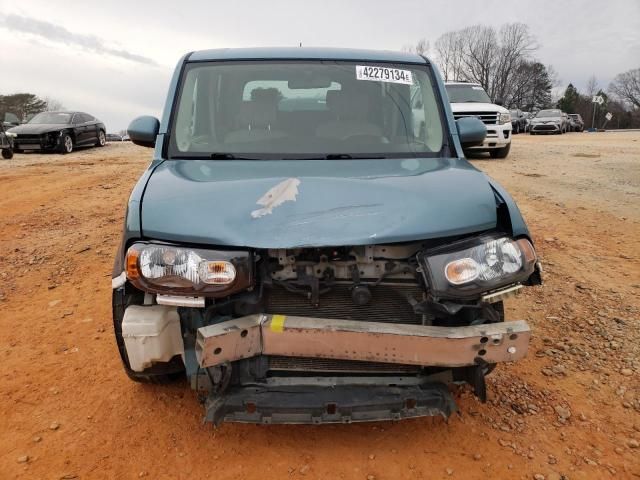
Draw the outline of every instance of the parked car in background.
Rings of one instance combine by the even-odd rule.
[[[529,130],[531,135],[542,134],[560,134],[565,133],[566,129],[568,126],[566,115],[565,113],[558,109],[548,109],[544,110],[540,110],[531,121]]]
[[[32,117],[29,122],[10,129],[9,132],[15,134],[14,141],[14,150],[19,153],[25,151],[54,151],[64,154],[70,153],[77,147],[98,146],[103,147],[106,142],[106,129],[104,124],[94,117],[84,112],[62,111],[58,112],[42,112]]]
[[[531,331],[524,320],[505,322],[503,300],[525,286],[541,283],[540,272],[530,233],[513,199],[500,185],[466,161],[462,148],[484,143],[487,127],[478,119],[463,115],[455,122],[446,100],[445,87],[433,64],[417,54],[337,49],[212,49],[187,54],[176,68],[162,120],[146,116],[135,119],[127,129],[135,145],[152,148],[153,161],[132,192],[112,276],[114,333],[125,371],[136,382],[161,382],[185,375],[204,400],[208,422],[346,423],[436,415],[449,416],[456,407],[446,384],[467,381],[481,400],[486,400],[485,376],[500,362],[519,360],[527,351]],[[490,128],[506,123],[511,131],[510,116],[493,106]]]
[[[485,125],[487,129],[487,135],[482,145],[465,149],[465,152],[489,152],[492,158],[506,158],[510,150],[512,128],[510,111],[492,102],[488,95],[480,84],[465,82],[447,82],[445,85],[455,120],[467,117],[479,118]]]
[[[527,119],[525,115],[521,110],[517,109],[511,109],[510,112],[511,118],[512,130],[514,134],[523,133],[527,132],[527,123],[528,125]]]
[[[580,114],[568,114],[569,118],[572,120],[573,124],[573,131],[580,132],[584,131],[584,122]]]
[[[3,159],[9,159],[13,158],[13,134],[5,132],[5,125],[8,124],[4,122],[0,122],[0,148],[1,154]]]
[[[106,135],[106,140],[109,142],[121,142],[123,141],[123,137],[121,135],[117,134],[110,133]]]

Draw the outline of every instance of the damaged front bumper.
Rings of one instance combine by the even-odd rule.
[[[476,365],[480,363],[494,363],[516,361],[526,355],[530,337],[530,329],[525,320],[455,327],[446,327],[382,323],[276,315],[255,314],[200,328],[197,332],[196,355],[200,367],[206,368],[260,355],[270,355],[290,357],[307,357],[441,367],[460,367]]]
[[[276,424],[317,424],[396,420],[424,416],[442,416],[447,419],[456,410],[456,406],[445,384],[433,382],[417,386],[364,386],[346,385],[329,388],[316,386],[281,386],[276,388],[260,387],[244,387],[232,389],[221,396],[209,397],[205,403],[206,411],[205,420],[217,425],[223,421],[230,422]]]
[[[487,364],[518,360],[526,354],[531,333],[526,322],[518,321],[457,327],[444,327],[366,322],[277,315],[255,314],[198,329],[195,350],[200,368],[216,367],[255,356],[304,357],[451,368],[458,367],[465,372],[464,380],[471,384],[481,400],[485,399],[484,369]],[[314,385],[311,378],[300,384],[270,384],[235,386],[220,395],[211,395],[205,400],[206,420],[217,424],[224,422],[307,424],[344,423],[401,419],[424,416],[448,416],[457,409],[447,387],[436,375],[413,384],[365,385],[346,384]]]

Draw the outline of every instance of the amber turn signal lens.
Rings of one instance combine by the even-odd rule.
[[[445,276],[449,282],[455,285],[460,285],[475,280],[479,274],[479,265],[474,259],[468,258],[458,259],[447,264],[445,268]]]
[[[205,283],[216,285],[226,285],[231,283],[235,280],[236,274],[236,270],[232,263],[225,261],[205,261],[200,264],[199,272],[201,280]]]
[[[516,242],[519,247],[523,255],[524,259],[527,264],[535,263],[537,256],[534,248],[530,242],[526,239],[520,239]]]
[[[131,247],[127,252],[126,259],[126,275],[129,280],[138,280],[140,275],[138,267],[139,251]]]

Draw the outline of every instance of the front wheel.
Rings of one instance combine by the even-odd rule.
[[[98,136],[96,146],[100,147],[104,147],[106,144],[106,136],[104,132],[105,131],[100,130],[98,134]]]
[[[497,149],[491,150],[490,153],[491,158],[503,159],[507,157],[509,153],[511,145],[511,143],[510,143],[505,146],[505,147]]]
[[[68,154],[72,152],[74,147],[73,141],[72,137],[68,134],[64,134],[62,137],[59,148],[59,152],[62,154]]]
[[[7,159],[7,160],[13,158],[13,149],[9,148],[5,148],[7,149],[2,149],[2,158]]]

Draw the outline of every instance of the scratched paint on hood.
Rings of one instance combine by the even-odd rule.
[[[295,201],[298,194],[298,187],[300,183],[300,180],[296,178],[288,178],[268,190],[256,203],[262,206],[262,208],[252,211],[251,214],[252,218],[259,218],[272,213],[273,209],[288,201]]]

